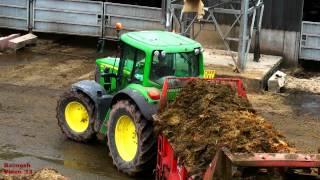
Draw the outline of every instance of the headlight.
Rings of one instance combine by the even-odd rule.
[[[164,57],[165,57],[166,53],[165,51],[161,51],[161,56]]]
[[[158,51],[154,51],[154,56],[159,56],[160,52]]]
[[[200,49],[198,48],[194,50],[195,55],[199,55],[200,53]]]

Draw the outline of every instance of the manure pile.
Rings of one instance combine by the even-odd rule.
[[[191,175],[199,174],[205,170],[213,159],[217,150],[222,147],[227,147],[231,152],[244,153],[252,153],[265,152],[270,153],[295,151],[289,147],[284,137],[272,128],[271,124],[267,122],[261,117],[256,114],[248,100],[238,96],[236,90],[227,85],[216,84],[210,83],[204,80],[192,80],[181,91],[174,101],[167,106],[162,112],[158,113],[158,118],[155,122],[155,129],[156,133],[160,132],[167,137],[174,150],[176,156],[179,160],[179,163],[183,163]]]

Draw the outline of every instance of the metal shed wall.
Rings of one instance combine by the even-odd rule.
[[[301,28],[301,22],[303,14],[303,0],[264,0],[265,6],[264,16],[263,21],[263,28],[268,29],[281,30],[290,31],[294,31],[299,32]]]

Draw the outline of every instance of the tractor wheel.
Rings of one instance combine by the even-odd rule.
[[[64,134],[70,139],[80,142],[86,142],[92,139],[95,135],[94,128],[94,105],[89,97],[85,96],[83,93],[74,91],[70,90],[72,91],[67,92],[62,95],[58,101],[57,106],[57,116],[58,124]]]
[[[156,158],[156,144],[155,137],[153,131],[153,126],[152,122],[145,119],[135,105],[126,100],[121,100],[116,103],[113,107],[110,113],[110,117],[108,123],[108,144],[110,152],[110,156],[112,157],[114,165],[121,171],[131,176],[140,174],[145,173],[151,174],[153,169],[155,168]]]

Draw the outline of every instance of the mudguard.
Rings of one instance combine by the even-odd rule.
[[[113,97],[112,95],[108,95],[105,90],[101,85],[96,82],[92,80],[84,80],[78,82],[74,84],[72,84],[71,89],[77,91],[79,91],[85,94],[90,97],[90,99],[94,102],[95,108],[95,116],[97,120],[95,124],[95,129],[97,132],[100,128],[102,123],[103,122],[108,110],[110,107]]]
[[[143,96],[136,91],[128,88],[125,88],[117,93],[114,97],[112,101],[112,104],[116,103],[119,100],[128,98],[128,97],[134,101],[138,107],[143,116],[148,120],[153,120],[152,115],[156,114],[159,108],[159,103],[153,104],[148,103],[144,96]]]

